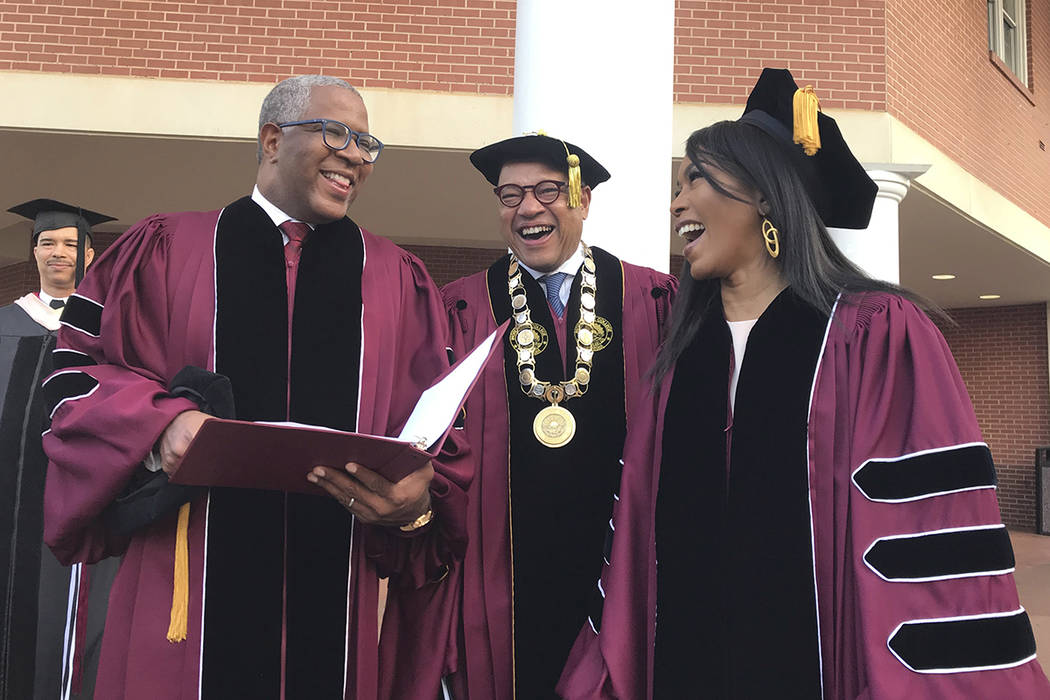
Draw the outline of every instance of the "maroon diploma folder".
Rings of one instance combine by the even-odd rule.
[[[423,393],[399,438],[352,433],[299,424],[259,423],[234,420],[212,419],[205,422],[189,445],[171,481],[178,484],[197,486],[246,488],[320,494],[324,491],[306,480],[306,476],[317,464],[341,469],[345,463],[354,461],[376,472],[394,483],[423,466],[438,453],[459,411],[488,361],[502,346],[500,340],[507,326],[505,322],[469,354],[458,362]]]
[[[376,471],[393,483],[424,465],[434,455],[409,443],[391,438],[328,430],[311,426],[257,423],[233,420],[213,419],[204,423],[185,453],[179,467],[171,479],[173,483],[201,486],[250,488],[316,494],[324,493],[321,489],[307,481],[306,476],[317,464],[341,469],[346,462],[356,462]]]

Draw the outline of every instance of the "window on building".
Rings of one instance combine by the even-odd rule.
[[[1025,27],[1025,0],[987,0],[988,14],[988,34],[989,50],[995,53],[1017,77],[1023,83],[1027,85],[1027,45]]]

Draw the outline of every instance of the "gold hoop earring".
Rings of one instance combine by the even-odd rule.
[[[762,224],[762,233],[767,251],[772,258],[778,258],[780,251],[780,247],[778,233],[778,229],[772,224],[768,218],[764,218]]]

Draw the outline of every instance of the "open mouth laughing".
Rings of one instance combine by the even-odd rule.
[[[520,237],[528,241],[537,241],[544,238],[553,232],[555,226],[549,225],[534,225],[520,228],[517,232]]]
[[[702,224],[694,222],[683,222],[676,227],[676,234],[690,242],[697,240],[705,231],[706,227]]]
[[[339,191],[344,194],[349,193],[353,181],[349,175],[329,170],[322,170],[321,175]]]

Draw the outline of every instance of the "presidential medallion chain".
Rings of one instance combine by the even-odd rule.
[[[536,377],[535,357],[546,345],[547,331],[532,321],[518,259],[512,254],[508,274],[508,285],[514,322],[509,338],[515,352],[520,385],[525,395],[551,403],[539,412],[534,421],[534,433],[538,441],[546,446],[554,448],[563,446],[571,441],[576,431],[575,418],[561,403],[585,394],[589,385],[593,356],[609,342],[596,339],[597,335],[607,338],[602,323],[609,323],[596,315],[596,271],[591,249],[587,246],[581,273],[580,322],[575,326],[576,356],[575,370],[570,380],[553,383]]]

